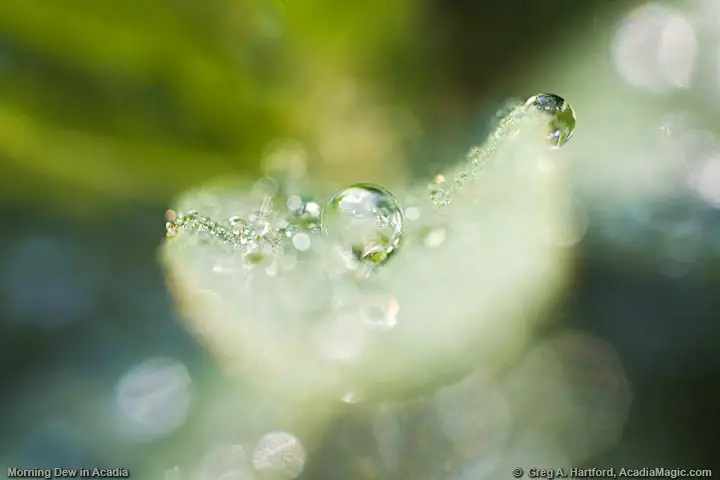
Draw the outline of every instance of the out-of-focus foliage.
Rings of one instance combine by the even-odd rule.
[[[263,149],[274,138],[312,136],[311,121],[325,105],[312,99],[343,76],[372,71],[373,63],[410,31],[413,0],[350,2],[315,1],[286,3],[273,0],[162,0],[151,2],[128,0],[123,2],[12,0],[0,2],[0,192],[7,197],[60,201],[77,206],[104,199],[165,199],[195,183],[224,173],[247,174],[257,170]]]
[[[505,479],[518,467],[598,466],[707,468],[716,464],[718,351],[717,284],[720,259],[720,148],[717,53],[720,0],[686,0],[662,3],[595,0],[463,2],[427,0],[419,28],[409,2],[301,2],[287,4],[204,2],[85,2],[0,0],[0,192],[15,199],[61,200],[70,207],[96,207],[102,198],[128,204],[114,215],[92,215],[93,223],[22,205],[0,205],[0,369],[2,373],[0,467],[122,466],[135,478],[174,480],[236,478],[250,467],[262,478],[273,470],[301,470],[301,480],[403,478],[422,480]],[[195,237],[179,233],[163,249],[177,303],[172,306],[155,261],[168,197],[183,189],[178,209],[194,207],[220,221],[262,204],[250,178],[232,190],[184,189],[220,173],[250,174],[274,137],[292,166],[312,166],[318,202],[343,182],[374,181],[396,193],[405,208],[409,241],[377,276],[379,290],[394,285],[391,298],[371,290],[360,320],[396,326],[377,333],[366,358],[377,367],[354,370],[350,390],[331,403],[318,386],[334,387],[329,368],[313,369],[312,356],[346,362],[364,346],[364,335],[320,315],[308,328],[308,350],[285,349],[306,344],[286,326],[302,326],[295,311],[264,324],[248,307],[305,308],[312,277],[291,272],[275,290],[259,280],[259,294],[246,303],[227,261],[191,244],[183,255],[176,249]],[[551,156],[517,155],[541,177],[484,175],[445,223],[415,201],[430,201],[425,186],[439,172],[455,172],[449,162],[492,128],[494,108],[508,95],[527,96],[542,92],[560,93],[578,113],[578,131],[570,143]],[[279,336],[237,338],[233,330],[263,332],[262,325]],[[395,174],[411,158],[415,182]],[[425,136],[409,146],[402,137],[424,131]],[[253,200],[239,213],[231,200]],[[297,394],[305,381],[308,402]],[[292,242],[299,259],[308,252]],[[266,446],[282,444],[274,456]]]

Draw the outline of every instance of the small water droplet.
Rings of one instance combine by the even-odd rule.
[[[172,238],[176,237],[178,232],[176,223],[169,221],[166,224],[166,237],[171,238]]]
[[[379,186],[368,184],[356,184],[340,191],[333,195],[322,211],[321,224],[326,234],[351,249],[358,258],[373,264],[379,264],[385,261],[390,253],[397,248],[402,234],[403,222],[403,212],[395,197],[387,190]]]
[[[567,101],[558,95],[552,94],[539,94],[529,98],[526,102],[525,106],[532,107],[538,111],[548,115],[550,117],[548,126],[549,130],[547,137],[552,147],[558,148],[564,145],[572,136],[574,132],[576,124],[576,118],[574,110]]]
[[[431,200],[433,204],[439,207],[443,207],[448,205],[448,197],[449,199],[448,193],[442,189],[438,189],[431,192]]]
[[[228,223],[229,223],[231,227],[241,227],[245,226],[245,222],[241,217],[237,216],[233,216],[228,219]]]
[[[388,254],[384,246],[378,245],[368,249],[365,253],[355,252],[357,257],[366,259],[370,261],[370,263],[378,265],[386,261],[388,257]]]
[[[309,199],[298,196],[291,196],[288,200],[287,206],[291,213],[290,223],[305,231],[315,232],[320,230],[320,218],[322,209],[319,204]]]

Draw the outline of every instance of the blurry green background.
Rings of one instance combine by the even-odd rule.
[[[223,175],[258,176],[269,146],[279,139],[302,140],[311,152],[307,162],[314,178],[331,186],[360,180],[391,184],[410,178],[428,178],[484,138],[506,98],[554,90],[568,98],[578,112],[577,163],[594,174],[579,175],[586,183],[609,164],[584,163],[637,133],[621,126],[640,111],[666,112],[681,107],[698,113],[706,130],[717,131],[716,77],[700,76],[695,91],[662,97],[627,87],[614,71],[609,50],[618,21],[639,2],[506,0],[492,1],[171,0],[106,2],[86,0],[1,0],[0,5],[0,255],[0,467],[114,464],[129,467],[134,478],[165,478],[144,466],[170,467],[195,453],[194,442],[215,437],[234,411],[216,406],[229,387],[206,352],[182,329],[155,258],[164,234],[163,212],[184,189]],[[619,352],[636,396],[623,441],[591,466],[614,465],[708,467],[715,459],[717,404],[717,267],[720,257],[718,208],[674,196],[640,214],[622,204],[611,213],[591,210],[590,229],[574,256],[573,283],[553,318],[559,326],[578,327],[609,340]],[[149,444],[124,442],[108,426],[108,407],[117,377],[147,356],[172,356],[185,362],[199,395],[193,417],[173,436]],[[342,419],[304,478],[363,478],[353,458],[372,456],[366,419]],[[440,462],[424,449],[411,452],[408,478],[420,480]],[[716,72],[715,38],[707,35],[701,72]],[[702,237],[686,237],[688,217],[702,226]],[[617,196],[608,176],[601,178],[603,199]]]
[[[2,124],[2,193],[9,197],[68,204],[82,210],[97,201],[164,201],[196,182],[222,174],[255,175],[263,149],[276,137],[305,137],[323,105],[308,104],[308,96],[332,86],[336,76],[365,75],[374,81],[386,81],[379,73],[394,63],[388,56],[402,57],[403,42],[408,42],[420,5],[405,1],[330,4],[323,2],[229,1],[98,2],[4,2],[0,8]]]
[[[392,2],[283,2],[279,0],[177,0],[113,2],[69,1],[52,2],[8,0],[0,4],[0,106],[0,182],[0,192],[10,200],[50,202],[55,206],[83,210],[108,202],[166,201],[187,187],[222,174],[255,175],[264,150],[272,140],[289,137],[309,141],[315,148],[327,130],[323,119],[329,116],[346,132],[371,128],[364,124],[386,122],[398,129],[396,117],[369,120],[373,113],[351,112],[350,105],[362,108],[387,107],[401,109],[412,131],[446,139],[452,134],[465,149],[468,123],[495,110],[507,95],[528,95],[536,92],[518,92],[516,71],[537,54],[552,61],[558,32],[578,21],[588,24],[598,12],[594,4],[560,1],[548,5],[514,0],[477,5],[473,2],[434,3],[403,0]],[[399,169],[412,151],[411,165],[427,163],[427,149],[438,141],[417,142],[418,135],[404,135],[416,143],[401,146],[398,159],[378,158],[371,154],[331,170],[355,169],[348,177],[370,176],[379,169]],[[333,161],[325,158],[316,161],[321,164]]]

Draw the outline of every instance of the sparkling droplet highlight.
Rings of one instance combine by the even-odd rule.
[[[558,95],[552,94],[539,94],[529,98],[526,102],[526,107],[531,107],[549,116],[549,130],[547,138],[553,148],[558,148],[564,145],[572,136],[574,132],[576,124],[576,118],[574,110],[567,101]]]
[[[345,247],[349,247],[358,259],[373,264],[382,264],[398,246],[402,233],[404,219],[402,209],[392,193],[381,187],[369,184],[356,184],[340,191],[331,197],[322,212],[321,223],[324,232]]]

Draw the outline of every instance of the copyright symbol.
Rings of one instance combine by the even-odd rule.
[[[519,468],[517,468],[512,471],[512,474],[514,478],[518,479],[522,477],[524,473],[523,469]]]

